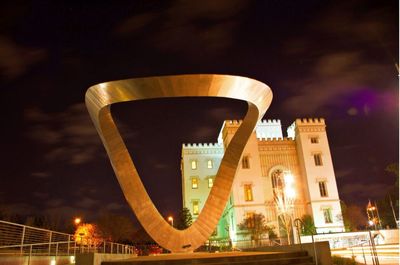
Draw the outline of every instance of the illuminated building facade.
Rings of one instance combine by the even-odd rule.
[[[287,130],[287,137],[283,137],[280,120],[264,120],[258,123],[244,150],[231,191],[231,195],[224,212],[214,233],[212,238],[230,238],[234,243],[248,237],[237,227],[243,220],[256,214],[263,214],[268,225],[274,227],[277,235],[283,237],[287,236],[282,217],[287,215],[290,220],[301,218],[305,215],[310,215],[313,219],[318,233],[343,232],[344,228],[339,198],[326,130],[325,119],[297,119]],[[217,143],[207,144],[183,144],[182,149],[182,182],[183,206],[189,208],[194,220],[199,215],[211,189],[226,147],[240,125],[241,121],[224,121]]]

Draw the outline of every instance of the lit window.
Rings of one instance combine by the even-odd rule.
[[[245,183],[244,188],[245,201],[253,201],[253,197],[252,186],[251,184],[246,184]]]
[[[311,137],[310,140],[312,144],[316,144],[320,142],[319,141],[318,137]]]
[[[322,181],[318,182],[319,184],[320,196],[323,197],[328,197],[327,187],[326,185],[326,181]]]
[[[242,168],[245,169],[249,169],[250,167],[249,160],[249,156],[243,156],[242,161]]]
[[[211,178],[208,178],[208,187],[211,188],[213,187],[213,178],[209,177]]]
[[[327,208],[323,209],[323,211],[325,223],[333,223],[332,219],[332,215],[331,208]]]
[[[197,177],[194,177],[191,179],[192,189],[198,189],[198,182],[199,182]]]
[[[314,157],[314,162],[316,166],[320,166],[324,165],[322,163],[322,158],[321,154],[315,154],[313,155]]]
[[[209,169],[213,168],[213,161],[212,160],[208,160],[207,163],[207,168]]]
[[[194,201],[192,202],[193,206],[193,213],[194,215],[198,215],[199,213],[199,201]]]
[[[245,220],[247,227],[248,228],[253,228],[255,225],[255,216],[254,212],[247,212],[246,215],[246,222]]]
[[[192,160],[191,163],[191,169],[193,169],[193,170],[197,169],[197,161],[196,160]]]

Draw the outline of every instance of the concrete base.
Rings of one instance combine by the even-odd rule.
[[[309,256],[313,257],[313,259],[317,258],[319,265],[331,265],[332,263],[331,250],[330,252],[329,242],[325,241],[320,242],[315,242],[315,251],[312,243],[307,243],[285,246],[263,247],[248,249],[248,251],[252,251],[273,252],[281,252],[302,251],[306,251]]]
[[[100,265],[104,261],[108,261],[112,260],[113,261],[124,260],[134,258],[138,256],[135,254],[113,254],[93,253],[77,253],[76,256],[76,265]]]
[[[75,259],[74,260],[74,256],[56,256],[58,257],[52,256],[30,256],[32,257],[26,256],[0,256],[0,264],[3,265],[51,265],[49,264],[66,265],[73,264]]]
[[[251,265],[257,264],[274,265],[301,265],[312,265],[312,258],[304,251],[300,252],[273,253],[259,252],[237,252],[209,253],[199,252],[188,254],[189,253],[173,254],[162,254],[154,256],[145,256],[132,259],[116,261],[108,261],[102,262],[102,265],[144,265],[142,264],[151,265],[191,265],[211,264],[226,265],[230,264]]]

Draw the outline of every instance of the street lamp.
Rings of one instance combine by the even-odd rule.
[[[77,225],[79,225],[81,222],[81,218],[77,217],[74,219],[74,224]]]
[[[83,236],[86,234],[82,232],[80,232],[79,235],[81,240],[80,243],[80,253],[82,253],[83,247]]]
[[[367,210],[367,214],[370,226],[373,226],[373,224],[376,231],[378,229],[377,225],[378,223],[380,228],[381,228],[381,224],[379,216],[378,208],[377,207],[375,202],[375,205],[372,205],[370,201],[369,202],[366,209]]]
[[[173,223],[173,218],[174,217],[170,216],[169,215],[168,220],[171,224],[172,228],[174,226]]]

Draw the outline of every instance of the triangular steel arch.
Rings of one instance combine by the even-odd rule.
[[[270,88],[263,83],[253,79],[238,76],[206,74],[167,76],[129,79],[102,83],[90,87],[86,93],[85,102],[92,120],[101,138],[107,152],[117,178],[125,197],[141,224],[147,232],[158,244],[172,252],[191,252],[203,244],[213,232],[224,209],[229,196],[236,171],[240,158],[248,140],[256,125],[266,112],[272,100],[272,93]],[[111,115],[110,106],[115,103],[146,99],[163,98],[169,97],[221,97],[247,101],[248,105],[248,111],[240,126],[227,147],[222,160],[212,188],[203,209],[194,223],[185,230],[176,230],[166,222],[152,202],[143,184],[121,136]]]

